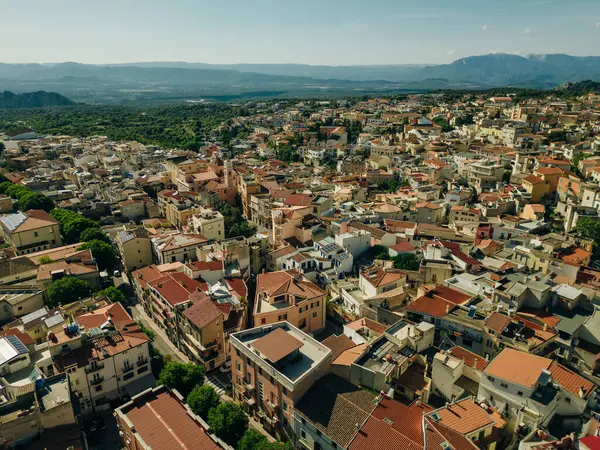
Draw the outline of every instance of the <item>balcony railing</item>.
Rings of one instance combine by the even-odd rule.
[[[148,358],[141,358],[143,359],[138,359],[137,363],[136,363],[138,367],[146,364],[150,361],[149,360]]]
[[[91,373],[95,372],[104,368],[104,363],[97,363],[85,369],[86,373]]]
[[[123,367],[122,372],[125,373],[132,371],[134,368],[134,366],[130,365],[128,366]]]
[[[103,382],[104,380],[104,376],[99,376],[101,377],[94,378],[91,380],[90,381],[90,385],[97,385]]]

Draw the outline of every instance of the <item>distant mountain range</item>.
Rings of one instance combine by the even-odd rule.
[[[73,101],[57,93],[41,91],[18,94],[9,91],[0,92],[0,109],[7,109],[30,108],[53,106],[61,106],[74,104]]]
[[[74,63],[42,64],[0,64],[0,87],[17,92],[40,90],[58,91],[76,101],[101,102],[152,100],[181,100],[292,97],[356,95],[441,89],[471,89],[508,86],[548,89],[565,83],[586,80],[600,80],[600,57],[578,57],[561,54],[519,56],[508,54],[490,54],[459,59],[450,64],[436,65],[315,66],[296,64],[245,64],[213,65],[201,63],[161,62],[102,65],[89,65]]]

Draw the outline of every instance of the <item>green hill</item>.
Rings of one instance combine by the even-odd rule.
[[[9,109],[30,108],[71,105],[75,103],[66,97],[54,92],[39,91],[35,92],[18,94],[9,91],[0,92],[0,109]]]

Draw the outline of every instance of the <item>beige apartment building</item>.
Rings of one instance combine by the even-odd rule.
[[[62,245],[62,240],[60,235],[58,222],[46,212],[42,210],[30,210],[24,213],[19,212],[0,218],[0,224],[5,242],[16,249],[16,254],[20,255],[32,253],[60,246]]]
[[[125,267],[127,271],[132,271],[142,267],[148,266],[153,263],[152,242],[148,235],[147,229],[139,228],[135,228],[137,229],[120,231],[117,235],[115,239]]]
[[[220,212],[205,208],[200,208],[200,212],[192,217],[191,225],[195,233],[203,236],[209,240],[219,240],[224,239],[225,235],[224,224],[224,217]]]

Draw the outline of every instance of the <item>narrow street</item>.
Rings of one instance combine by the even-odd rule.
[[[175,347],[175,345],[170,341],[165,332],[156,325],[149,317],[144,310],[142,306],[139,304],[132,307],[132,311],[133,317],[136,321],[140,320],[145,326],[153,331],[155,335],[154,344],[155,348],[165,355],[170,355],[175,362],[190,363],[189,358]]]
[[[131,308],[133,317],[137,321],[141,321],[144,325],[155,333],[154,344],[155,348],[161,353],[165,355],[170,355],[174,361],[184,363],[190,363],[189,358],[175,347],[168,338],[164,331],[157,326],[148,316],[141,305],[137,304]],[[249,416],[249,426],[264,435],[271,442],[277,441],[265,430],[260,422],[256,421],[253,417]],[[222,401],[233,401],[233,399],[225,393],[218,392]],[[207,383],[214,388],[214,383]]]

